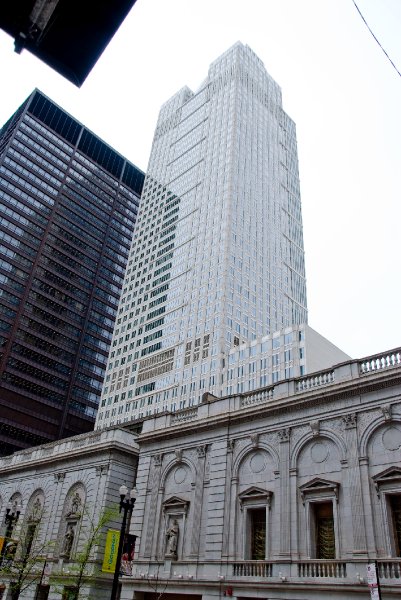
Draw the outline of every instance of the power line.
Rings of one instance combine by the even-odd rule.
[[[355,1],[356,0],[352,0],[354,5],[366,26],[373,37],[387,58],[398,74],[401,78],[401,74],[394,63],[373,32],[366,21],[359,8]]]

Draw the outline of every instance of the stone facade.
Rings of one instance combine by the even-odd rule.
[[[104,508],[118,505],[120,484],[130,487],[136,482],[138,494],[131,522],[131,533],[138,536],[131,575],[122,576],[121,600],[211,600],[228,596],[239,599],[311,600],[368,598],[366,564],[377,559],[383,600],[401,597],[400,529],[401,467],[401,349],[373,357],[343,363],[319,373],[279,382],[268,388],[218,399],[206,394],[201,405],[174,413],[164,413],[145,419],[140,436],[126,429],[112,428],[23,451],[0,460],[0,520],[3,524],[8,502],[21,506],[21,513],[11,537],[22,543],[21,533],[32,523],[40,522],[40,539],[51,544],[43,551],[41,596],[34,584],[20,595],[21,600],[59,599],[77,565],[73,560],[85,542],[89,521],[96,523]],[[104,600],[110,597],[111,576],[99,571],[104,551],[104,535],[89,562],[83,597]],[[120,529],[121,520],[119,516],[106,527]],[[0,576],[0,598],[2,585],[8,586],[7,578]]]
[[[121,599],[156,599],[164,591],[163,599],[190,598],[208,599],[221,597],[278,599],[367,598],[366,566],[373,560],[378,561],[383,598],[399,598],[401,593],[401,557],[394,516],[401,495],[401,354],[399,350],[362,360],[347,362],[320,373],[286,381],[266,389],[220,399],[206,396],[201,405],[173,414],[158,415],[146,420],[138,440],[140,447],[137,482],[138,496],[130,531],[137,535],[137,554],[132,577],[124,577]]]
[[[125,430],[115,428],[110,430],[77,436],[61,441],[18,452],[0,460],[0,521],[5,535],[4,519],[8,503],[22,508],[10,537],[19,541],[19,546],[23,546],[26,530],[36,509],[36,521],[38,528],[36,532],[37,560],[33,567],[35,582],[20,594],[20,599],[47,598],[60,600],[64,587],[75,585],[77,564],[74,559],[83,549],[90,536],[91,527],[97,525],[105,509],[119,506],[119,487],[124,483],[132,488],[136,474],[138,449],[135,435]],[[84,573],[92,575],[88,581],[84,576],[83,590],[86,597],[107,600],[110,596],[112,576],[100,572],[103,557],[105,536],[103,534],[90,557]],[[107,529],[120,529],[121,518],[115,515],[105,524]],[[8,578],[0,572],[0,595],[9,585]],[[37,576],[42,570],[42,577]]]

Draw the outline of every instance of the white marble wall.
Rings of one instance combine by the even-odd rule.
[[[132,598],[134,590],[138,592],[148,589],[147,582],[157,576],[165,577],[172,592],[183,593],[184,581],[192,580],[192,593],[206,594],[206,581],[216,586],[218,580],[232,583],[240,597],[256,597],[249,591],[249,578],[235,576],[235,563],[245,563],[250,558],[247,510],[253,507],[265,507],[267,525],[266,560],[271,566],[270,578],[276,586],[283,579],[296,581],[300,590],[305,583],[305,574],[315,558],[311,518],[312,504],[321,501],[332,501],[336,542],[336,575],[327,579],[339,593],[338,583],[344,583],[339,598],[354,598],[351,588],[365,575],[367,561],[378,559],[382,562],[396,557],[387,494],[401,493],[401,408],[399,366],[372,373],[362,373],[362,363],[354,362],[334,368],[331,380],[315,378],[309,389],[298,391],[302,386],[282,384],[266,399],[245,405],[237,398],[212,400],[210,404],[177,416],[167,428],[165,416],[147,421],[139,441],[141,447],[137,485],[139,496],[131,531],[138,535],[139,553],[133,578],[124,582],[124,598]],[[176,516],[181,530],[176,559],[166,558],[166,531],[172,514]],[[279,592],[277,598],[299,598]],[[284,399],[283,385],[290,391]]]

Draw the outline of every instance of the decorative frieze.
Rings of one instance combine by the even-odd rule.
[[[311,421],[309,424],[312,434],[314,437],[319,436],[320,432],[320,422],[317,420],[313,420],[315,421]]]
[[[381,407],[381,411],[384,419],[386,421],[391,421],[392,419],[392,409],[391,404],[389,404]]]
[[[290,428],[283,428],[277,432],[279,440],[281,443],[285,442],[289,442],[290,438]]]
[[[95,468],[97,477],[98,476],[102,476],[107,474],[109,469],[109,465],[107,463],[105,464],[97,465]]]
[[[161,454],[155,454],[153,457],[153,461],[155,466],[161,466],[162,462],[163,454],[159,453]]]
[[[250,436],[252,447],[256,449],[259,445],[259,434],[257,433],[252,433]]]
[[[356,428],[357,424],[357,414],[355,413],[350,413],[343,416],[343,421],[346,429],[355,428]]]
[[[236,440],[234,439],[229,439],[227,442],[227,451],[228,453],[232,453],[234,451]]]
[[[206,455],[207,446],[205,445],[200,445],[199,447],[198,445],[196,449],[198,458],[204,458]]]

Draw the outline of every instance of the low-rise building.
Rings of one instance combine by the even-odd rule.
[[[137,482],[138,495],[131,530],[137,537],[138,554],[132,577],[124,577],[121,598],[125,600],[162,598],[174,600],[178,598],[210,600],[230,596],[239,599],[349,599],[368,597],[367,564],[377,560],[383,598],[397,598],[401,592],[401,353],[399,349],[381,355],[343,363],[321,372],[280,382],[267,388],[219,399],[205,396],[202,404],[177,413],[160,415],[146,420],[138,440],[140,447]]]
[[[23,578],[20,598],[42,600],[49,598],[71,600],[77,584],[80,566],[83,574],[80,598],[93,598],[105,600],[110,598],[112,576],[101,571],[105,545],[105,529],[120,529],[120,518],[117,510],[107,518],[105,511],[118,507],[120,485],[125,484],[132,487],[136,474],[138,448],[135,434],[117,428],[81,435],[15,453],[11,456],[0,459],[0,521],[2,528],[0,540],[5,543],[0,552],[0,599],[7,588],[10,599],[10,579]],[[7,566],[11,546],[15,549],[16,566],[9,574]],[[92,541],[92,546],[84,565],[82,555]],[[96,530],[103,519],[104,525],[97,534]],[[13,522],[6,518],[7,511],[9,516],[14,516]],[[31,555],[24,567],[23,560]]]
[[[23,451],[0,460],[0,523],[5,523],[6,510],[20,513],[12,531],[6,531],[7,542],[18,541],[16,557],[25,551],[24,535],[36,526],[43,544],[36,571],[42,574],[20,595],[21,600],[68,598],[67,593],[72,591],[80,550],[84,547],[91,524],[96,524],[106,507],[118,506],[119,485],[132,486],[136,480],[137,496],[129,533],[136,538],[135,557],[121,579],[120,600],[214,600],[229,596],[240,600],[351,600],[368,598],[367,566],[376,561],[383,600],[401,597],[401,348],[371,357],[348,361],[315,373],[278,382],[255,391],[218,398],[206,393],[200,405],[173,413],[162,413],[128,425],[126,429],[110,428]],[[86,571],[82,597],[104,600],[110,597],[111,575],[101,572],[107,528],[120,529],[121,518],[110,521],[93,551]],[[0,578],[0,592],[10,585],[3,573]]]

